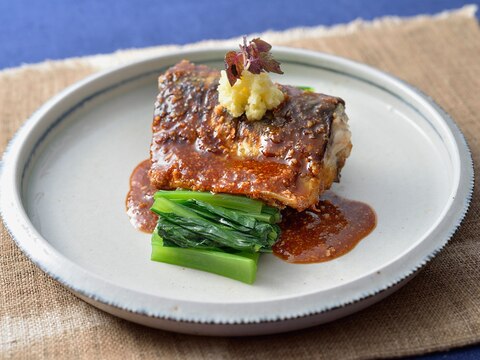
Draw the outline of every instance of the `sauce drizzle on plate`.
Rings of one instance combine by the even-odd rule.
[[[280,225],[282,232],[279,240],[273,247],[273,253],[278,257],[290,263],[312,263],[328,261],[343,255],[355,247],[359,241],[368,235],[376,227],[376,216],[374,211],[368,204],[343,198],[328,190],[322,196],[315,210],[307,210],[303,212],[287,209],[282,212],[283,219]],[[153,203],[153,195],[157,190],[151,185],[148,173],[151,165],[150,160],[144,160],[134,170],[130,178],[130,190],[127,196],[126,203],[127,213],[133,226],[140,231],[151,233],[155,229],[158,216],[149,210]]]
[[[150,211],[150,209],[153,204],[153,196],[156,190],[150,183],[150,180],[148,174],[151,164],[149,159],[147,159],[138,164],[130,176],[130,188],[126,200],[126,210],[132,225],[139,230],[148,233],[152,233],[155,229],[158,218],[157,215]]]
[[[328,190],[322,196],[315,210],[307,210],[303,212],[288,210],[283,212],[283,219],[280,225],[282,232],[279,240],[273,247],[273,253],[285,261],[292,263],[316,263],[331,260],[348,252],[356,246],[358,242],[372,232],[376,225],[376,216],[374,211],[368,204],[343,198]]]

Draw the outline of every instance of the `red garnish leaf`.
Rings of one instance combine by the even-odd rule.
[[[280,74],[284,74],[280,68],[280,63],[274,60],[270,52],[272,46],[259,38],[252,39],[247,46],[247,42],[246,37],[243,37],[243,45],[240,45],[240,51],[237,52],[233,51],[228,52],[225,57],[225,66],[228,79],[231,86],[233,86],[237,80],[241,78],[242,71],[246,69],[254,74],[259,74],[262,72],[272,72]]]
[[[231,86],[233,86],[238,78],[240,79],[244,66],[243,54],[235,51],[229,51],[225,56],[225,65],[226,69],[227,77]]]
[[[250,41],[251,45],[255,45],[256,48],[258,52],[267,52],[271,50],[272,46],[268,43],[264,41],[259,38],[256,38]]]
[[[273,58],[271,54],[267,52],[268,53],[260,53],[260,57],[262,61],[263,67],[263,69],[267,72],[271,72],[279,74],[283,74],[283,72],[280,67],[280,63],[274,59]]]
[[[248,61],[246,66],[247,70],[254,74],[260,74],[264,68],[264,65],[262,59],[259,57],[251,57]]]

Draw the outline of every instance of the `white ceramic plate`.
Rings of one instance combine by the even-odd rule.
[[[342,97],[346,102],[355,147],[343,171],[341,183],[334,186],[335,192],[348,198],[368,202],[378,214],[377,228],[351,252],[330,262],[306,265],[291,265],[269,254],[261,257],[256,284],[248,285],[208,273],[150,261],[150,237],[133,229],[125,213],[124,204],[131,170],[149,154],[150,131],[157,75],[183,58],[221,68],[226,47],[212,50],[182,52],[150,59],[91,77],[71,87],[48,102],[29,119],[10,144],[3,161],[0,205],[5,223],[20,248],[44,271],[89,303],[115,315],[150,326],[182,332],[216,335],[249,335],[287,331],[330,321],[368,306],[396,290],[443,247],[459,225],[468,207],[473,183],[472,160],[463,136],[453,121],[428,98],[407,84],[369,67],[330,55],[278,47],[274,55],[281,61],[285,75],[274,79],[286,84],[311,86],[320,92]]]

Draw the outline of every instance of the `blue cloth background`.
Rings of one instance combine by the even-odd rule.
[[[181,44],[214,38],[227,38],[247,33],[263,31],[268,29],[281,30],[296,26],[329,25],[348,22],[356,18],[370,19],[386,15],[410,16],[422,13],[433,13],[460,7],[468,2],[480,4],[480,0],[404,0],[400,1],[384,0],[335,0],[331,1],[285,0],[270,1],[254,0],[233,1],[229,0],[176,0],[170,1],[134,0],[85,0],[81,1],[67,0],[0,0],[0,69],[44,60],[111,52],[121,48],[141,47],[165,44]]]
[[[83,1],[65,0],[36,1],[20,0],[0,0],[0,69],[17,66],[23,63],[34,63],[49,59],[58,59],[102,53],[108,53],[119,49],[167,44],[183,44],[206,39],[232,37],[248,33],[264,31],[269,29],[280,30],[298,26],[330,25],[348,22],[357,18],[370,19],[386,15],[407,16],[436,13],[445,10],[454,9],[470,3],[480,5],[480,0],[405,0],[401,1],[381,0],[333,0],[328,1],[288,0],[269,1],[253,0],[232,1],[228,0],[176,0],[172,1],[126,0]],[[443,359],[458,359],[467,360],[480,359],[480,345],[416,358],[432,360]]]

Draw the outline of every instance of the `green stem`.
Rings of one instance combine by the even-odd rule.
[[[313,87],[305,86],[295,86],[298,88],[304,91],[310,92],[314,92],[314,88]]]
[[[214,205],[236,210],[240,210],[249,213],[260,214],[264,205],[261,201],[252,199],[242,196],[223,194],[215,194],[208,192],[201,192],[185,190],[169,191],[160,190],[154,195],[155,199],[162,198],[177,202],[177,201],[181,202],[192,199],[199,200]]]
[[[202,217],[198,215],[194,212],[189,209],[185,206],[180,204],[176,204],[176,203],[165,198],[159,197],[155,199],[153,206],[152,204],[151,210],[159,215],[163,213],[173,213],[177,215],[182,217],[191,218],[202,219]]]
[[[243,253],[236,253],[236,254],[217,251],[163,246],[163,242],[160,236],[154,232],[152,239],[152,250],[151,259],[155,261],[191,268],[217,274],[223,276],[249,284],[251,284],[255,281],[259,254]]]

